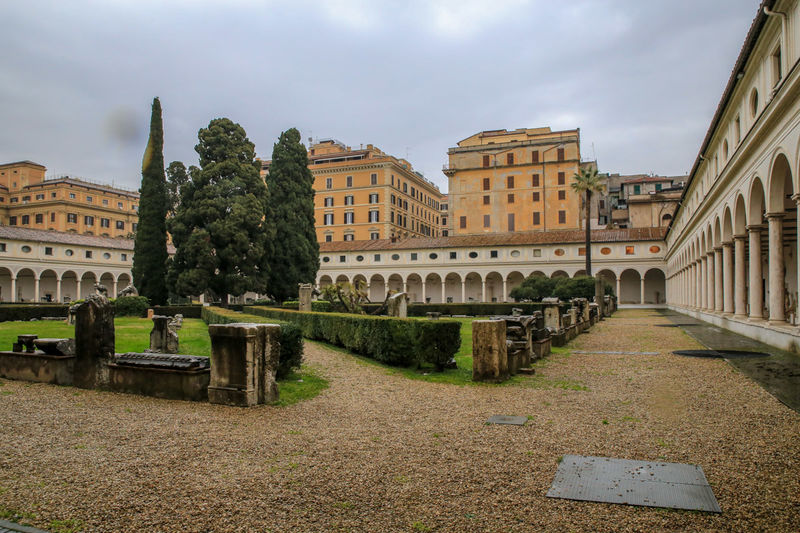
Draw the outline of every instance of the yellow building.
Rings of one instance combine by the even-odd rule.
[[[420,236],[439,236],[441,232],[440,208],[442,195],[438,188],[420,173],[414,171],[410,163],[387,154],[370,144],[356,150],[330,139],[311,144],[308,151],[310,168],[314,177],[316,230],[318,242],[389,239]],[[263,161],[262,176],[269,172],[270,161]]]
[[[45,179],[46,167],[28,160],[0,165],[0,224],[26,228],[69,232],[109,237],[129,236],[135,230],[138,220],[139,193],[68,177]]]
[[[460,141],[457,146],[448,150],[449,163],[443,171],[449,179],[449,215],[448,226],[451,235],[581,228],[579,196],[570,187],[572,177],[580,168],[580,129],[552,132],[549,127],[533,129],[501,130],[483,131]]]

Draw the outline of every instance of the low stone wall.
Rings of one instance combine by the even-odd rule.
[[[73,385],[73,379],[75,355],[50,355],[39,352],[32,353],[5,351],[0,351],[0,377],[8,379],[29,381],[61,385]]]
[[[143,368],[109,363],[108,367],[109,375],[109,389],[113,391],[169,399],[193,401],[207,401],[210,376],[210,369],[192,370],[179,370],[159,368]]]

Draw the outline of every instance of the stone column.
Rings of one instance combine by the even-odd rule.
[[[482,285],[481,292],[481,302],[486,302],[486,283],[485,279],[481,281],[481,287]]]
[[[769,246],[769,321],[772,325],[785,323],[785,311],[784,307],[785,289],[784,285],[785,271],[783,248],[783,223],[784,213],[767,213],[768,224]]]
[[[61,303],[62,299],[62,282],[61,277],[57,278],[56,287],[56,299],[57,303]]]
[[[441,303],[446,303],[446,285],[445,280],[446,279],[442,278],[441,287]]]
[[[462,280],[461,295],[461,303],[466,303],[466,280]]]
[[[423,278],[421,286],[422,290],[422,303],[426,303],[426,280],[424,279]]]
[[[761,232],[762,226],[758,225],[747,226],[749,241],[749,278],[750,282],[749,295],[750,312],[749,317],[750,320],[761,320],[763,317],[763,293],[761,263]]]
[[[211,370],[210,382],[208,392],[210,403],[240,406],[250,406],[258,403],[258,366],[259,361],[258,346],[258,324],[209,324],[213,364]]]
[[[617,302],[621,304],[621,283],[620,276],[616,276],[616,292]]]
[[[722,313],[723,309],[723,294],[724,286],[722,256],[722,247],[720,246],[714,248],[714,303],[715,301],[714,310],[717,312]]]
[[[116,296],[118,293],[118,281],[115,279],[112,284],[112,293],[110,296],[114,298],[116,298]]]
[[[699,307],[701,310],[707,308],[708,302],[708,291],[706,290],[708,281],[708,256],[704,255],[700,260],[700,274],[698,286],[698,291],[700,294],[700,302]]]
[[[407,281],[403,281],[403,291],[401,292],[407,293],[408,291],[408,286]]]
[[[645,278],[643,275],[640,279],[640,304],[644,304],[645,302]]]
[[[298,310],[302,312],[308,312],[312,311],[312,306],[311,302],[313,289],[312,284],[308,283],[298,283]]]
[[[106,388],[109,384],[109,376],[108,363],[113,358],[115,351],[115,341],[114,308],[105,296],[93,294],[86,298],[84,302],[71,307],[70,312],[74,313],[75,321],[75,348],[76,358],[74,364],[74,385],[81,388]]]
[[[77,300],[81,299],[81,279],[76,277],[76,295],[75,299]]]
[[[40,300],[40,279],[38,275],[34,275],[34,296],[33,301],[37,304]]]
[[[11,302],[17,302],[16,282],[17,281],[15,276],[11,276]]]
[[[734,310],[733,299],[733,275],[734,271],[733,258],[733,246],[731,242],[726,242],[722,244],[721,258],[722,262],[721,268],[722,274],[722,307],[721,311],[726,315],[732,315]]]
[[[734,254],[735,258],[734,262],[735,268],[734,297],[734,316],[741,318],[746,316],[746,272],[745,243],[746,235],[736,235],[734,238]]]
[[[506,278],[503,278],[503,293],[502,302],[506,303],[508,301],[507,282]]]
[[[715,261],[714,250],[708,252],[707,267],[707,310],[710,312],[715,310],[715,290],[716,286],[715,265]]]

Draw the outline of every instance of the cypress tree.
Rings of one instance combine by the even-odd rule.
[[[180,188],[180,200],[174,217],[170,219],[169,226],[176,252],[170,266],[170,279],[179,294],[186,296],[199,295],[209,291],[227,307],[229,294],[238,296],[249,290],[263,292],[266,286],[266,267],[264,255],[268,229],[263,216],[266,205],[266,188],[259,174],[260,164],[255,159],[255,148],[242,127],[226,118],[212,120],[207,128],[201,129],[198,134],[199,142],[194,149],[199,153],[200,168],[191,167],[187,181]]]
[[[143,158],[139,206],[139,217],[135,240],[132,274],[134,283],[140,294],[149,298],[151,303],[157,305],[166,303],[167,296],[166,283],[167,240],[166,219],[168,199],[164,166],[162,113],[159,98],[153,99],[149,139]]]
[[[308,167],[307,149],[300,141],[300,134],[297,129],[291,128],[281,134],[278,142],[274,146],[271,165],[266,180],[268,195],[267,199],[266,220],[275,230],[268,237],[267,257],[270,272],[268,286],[268,293],[279,302],[298,295],[298,283],[314,283],[319,266],[319,247],[315,232],[313,175]]]

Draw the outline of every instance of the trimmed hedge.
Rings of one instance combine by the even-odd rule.
[[[535,311],[543,311],[543,304],[534,302],[506,303],[484,303],[475,302],[471,303],[432,303],[428,304],[418,303],[413,303],[408,305],[408,316],[423,317],[429,312],[437,312],[443,315],[461,315],[478,316],[511,315],[514,308],[523,309],[523,314],[529,314]],[[367,314],[374,312],[380,308],[382,304],[376,304],[365,304],[361,306]]]
[[[303,344],[301,330],[295,325],[288,322],[276,320],[267,320],[260,316],[252,315],[212,306],[203,306],[201,315],[206,324],[225,324],[243,322],[248,322],[277,324],[281,326],[280,349],[280,361],[276,377],[281,378],[300,368],[303,355]]]
[[[317,312],[330,312],[333,310],[330,302],[323,300],[312,300],[311,305],[312,311]],[[286,301],[281,304],[280,308],[283,309],[295,310],[299,310],[299,301],[294,300],[292,301]]]
[[[306,338],[324,341],[347,349],[353,352],[388,364],[402,366],[418,365],[424,362],[435,365],[437,369],[442,368],[461,347],[460,323],[455,321],[427,321],[337,313],[303,312],[262,307],[248,307],[247,312],[268,318],[284,320],[296,324]]]
[[[116,316],[130,316],[139,317],[146,316],[147,310],[149,307],[149,299],[143,296],[123,296],[112,301]]]
[[[175,305],[153,306],[154,314],[158,315],[173,316],[180,313],[185,318],[194,318],[198,319],[202,318],[202,305],[188,305]]]
[[[0,322],[9,321],[28,321],[45,317],[62,317],[66,319],[68,315],[69,305],[65,304],[12,304],[0,304]]]

